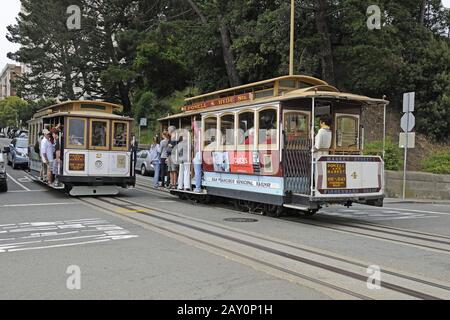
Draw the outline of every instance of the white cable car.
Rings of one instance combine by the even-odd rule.
[[[50,187],[64,190],[72,196],[95,195],[113,195],[119,192],[118,187],[127,188],[135,185],[135,175],[133,163],[133,155],[130,151],[130,140],[131,128],[133,119],[113,114],[114,110],[119,110],[121,106],[105,102],[89,101],[68,101],[39,110],[29,122],[29,143],[30,173],[39,180],[43,167],[40,151],[41,132],[45,129],[51,129],[58,126],[62,128],[58,137],[61,148],[61,161],[59,166],[55,166],[55,179],[59,184]]]

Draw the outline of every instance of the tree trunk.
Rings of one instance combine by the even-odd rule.
[[[118,81],[117,84],[118,91],[120,100],[123,107],[123,114],[128,116],[132,116],[132,111],[131,100],[129,96],[130,92],[130,86],[122,81]],[[105,33],[107,37],[107,45],[109,53],[113,66],[120,66],[117,56],[113,41],[113,34],[112,29],[109,25],[105,25]]]
[[[316,26],[319,33],[322,38],[322,45],[320,49],[321,53],[322,78],[331,85],[335,85],[334,65],[332,48],[328,25],[326,15],[327,17],[327,5],[326,0],[317,0],[316,5]]]
[[[129,96],[129,85],[119,81],[118,85],[119,93],[121,101],[123,108],[123,114],[126,116],[132,116],[132,107],[131,102]]]
[[[63,66],[64,84],[63,82],[62,88],[65,93],[66,97],[65,98],[69,100],[76,100],[75,95],[73,78],[72,77],[73,69],[73,65],[69,64],[68,60],[68,56],[67,49],[64,45],[62,48]]]
[[[425,21],[425,14],[426,10],[427,0],[422,0],[420,4],[420,8],[419,23],[422,25],[424,25]]]
[[[226,69],[230,85],[233,87],[241,85],[241,80],[237,71],[235,64],[234,56],[231,49],[231,42],[229,29],[222,17],[220,15],[216,18],[218,19],[220,35],[221,35],[221,40],[223,55],[224,62],[226,66]],[[190,5],[199,17],[202,23],[202,24],[206,26],[208,22],[205,16],[194,2],[193,0],[187,0]]]
[[[199,17],[202,22],[202,24],[206,25],[207,24],[207,20],[205,16],[203,15],[201,11],[195,3],[191,0],[187,0],[190,5]]]
[[[235,61],[233,53],[231,49],[231,42],[230,35],[228,27],[222,17],[218,15],[219,27],[221,36],[221,40],[223,52],[223,56],[226,67],[228,77],[230,85],[233,87],[241,85],[241,80],[235,65]]]

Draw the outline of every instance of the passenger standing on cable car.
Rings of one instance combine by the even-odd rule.
[[[46,151],[46,147],[49,142],[48,140],[49,136],[50,133],[48,129],[44,129],[42,132],[43,136],[40,142],[40,146],[39,150],[42,163],[41,171],[40,173],[40,177],[43,182],[47,182],[48,162],[45,156]]]
[[[178,155],[179,170],[178,183],[178,190],[182,190],[191,191],[191,181],[190,177],[191,167],[189,149],[188,143],[189,143],[188,133],[187,132],[179,138],[180,140],[176,147],[176,151]]]
[[[55,128],[51,130],[53,136],[54,142],[54,151],[55,149],[54,156],[53,173],[55,177],[54,187],[59,187],[59,183],[57,179],[57,176],[61,174],[61,168],[62,164],[61,159],[61,149],[60,134],[59,127]]]
[[[177,160],[176,154],[171,155],[174,148],[175,148],[178,143],[177,138],[176,128],[174,126],[170,126],[168,129],[168,133],[170,137],[170,139],[167,150],[168,157],[167,158],[168,169],[170,177],[170,183],[169,187],[170,189],[178,187],[177,186],[177,182],[178,168],[179,166]]]
[[[47,165],[47,182],[50,187],[53,183],[53,177],[52,170],[54,161],[54,157],[55,149],[53,137],[52,137],[50,132],[47,129],[47,133],[45,136],[47,141],[44,145],[44,149],[43,153],[45,161]]]
[[[150,148],[149,153],[149,160],[152,165],[153,165],[154,169],[154,174],[153,187],[158,189],[159,185],[160,165],[161,157],[161,150],[158,137],[156,135],[153,139],[153,142]]]
[[[195,178],[195,188],[194,192],[199,193],[203,192],[202,191],[201,189],[202,175],[202,152],[199,150],[198,150],[195,155],[194,159],[193,159]]]
[[[162,132],[162,139],[160,143],[161,153],[161,161],[160,166],[161,168],[160,173],[160,177],[162,181],[162,185],[163,187],[167,187],[169,182],[168,173],[168,167],[167,163],[168,153],[168,149],[169,139],[170,137],[167,131]]]
[[[321,156],[325,155],[329,155],[329,150],[331,146],[332,138],[332,130],[331,132],[332,119],[330,115],[322,115],[320,118],[320,129],[317,134],[315,138],[314,156],[317,160]]]

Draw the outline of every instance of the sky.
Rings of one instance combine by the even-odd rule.
[[[6,27],[11,24],[15,24],[15,19],[20,11],[20,0],[1,0],[2,4],[2,7],[0,11],[0,72],[7,63],[14,63],[13,61],[9,60],[6,56],[8,52],[12,52],[18,49],[18,47],[10,42],[5,38],[7,33]],[[442,0],[444,6],[450,9],[450,0]]]
[[[6,28],[8,25],[15,24],[15,19],[20,11],[20,0],[1,0],[2,4],[2,7],[0,11],[0,73],[4,66],[8,63],[14,63],[13,61],[9,60],[6,56],[8,52],[15,52],[19,47],[11,43],[6,39],[7,30]]]

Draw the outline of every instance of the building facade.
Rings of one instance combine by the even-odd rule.
[[[3,69],[0,75],[0,100],[2,100],[10,96],[14,96],[18,95],[12,83],[16,78],[16,77],[21,75],[22,73],[22,67],[19,65],[11,64],[7,64]]]

